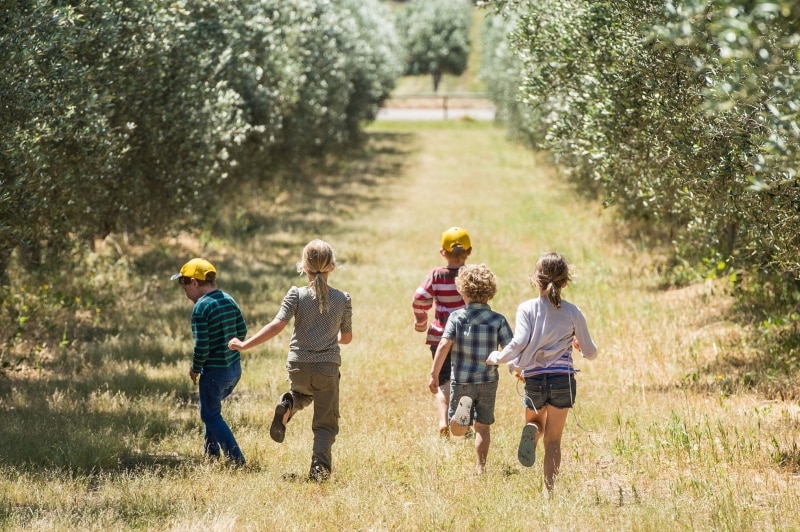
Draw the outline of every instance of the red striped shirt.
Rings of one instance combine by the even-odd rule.
[[[413,299],[412,307],[417,322],[428,321],[428,311],[435,305],[433,320],[430,323],[426,339],[426,343],[430,345],[436,345],[440,340],[450,313],[465,306],[463,299],[456,289],[455,280],[460,268],[452,268],[440,267],[432,270],[416,290]]]

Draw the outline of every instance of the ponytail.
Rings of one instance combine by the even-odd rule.
[[[532,284],[538,289],[546,291],[549,301],[558,308],[561,308],[561,290],[571,279],[570,277],[569,266],[565,257],[557,253],[544,253],[537,262],[534,273],[531,279]]]
[[[313,277],[309,287],[313,295],[317,299],[319,311],[321,313],[329,311],[328,292],[329,288],[324,274],[333,271],[336,265],[335,253],[329,244],[319,239],[315,239],[310,242],[304,247],[302,259],[297,265],[298,273],[302,274],[305,273]]]

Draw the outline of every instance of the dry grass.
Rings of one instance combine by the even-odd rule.
[[[725,388],[708,368],[747,334],[727,319],[729,300],[712,284],[668,292],[659,291],[646,255],[611,236],[609,212],[577,198],[549,167],[527,150],[508,144],[502,131],[488,124],[450,122],[446,124],[376,124],[368,152],[334,175],[318,178],[313,186],[293,185],[278,198],[270,192],[249,196],[247,208],[239,213],[237,238],[188,239],[173,243],[173,261],[147,279],[145,297],[130,300],[124,325],[105,338],[85,343],[40,368],[37,379],[3,376],[0,400],[4,442],[0,457],[0,529],[325,530],[545,530],[606,529],[792,530],[800,528],[797,437],[800,420],[797,405]],[[544,495],[540,459],[528,470],[515,461],[523,407],[512,378],[502,374],[487,475],[475,477],[472,441],[439,441],[432,397],[425,384],[431,356],[412,326],[411,294],[428,269],[439,263],[438,236],[452,224],[469,228],[474,246],[473,261],[489,264],[501,282],[492,306],[513,321],[516,305],[532,295],[526,278],[540,252],[558,249],[575,263],[575,279],[563,295],[583,309],[601,352],[596,362],[579,361],[577,405],[567,421],[562,471],[552,498]],[[268,439],[273,402],[287,386],[283,369],[288,333],[245,355],[245,377],[224,411],[249,461],[244,471],[201,461],[201,431],[188,371],[190,304],[166,278],[185,256],[201,252],[219,263],[221,287],[238,297],[253,331],[273,317],[285,290],[299,280],[292,271],[304,242],[318,234],[333,244],[343,262],[330,283],[351,292],[354,304],[355,343],[343,349],[341,432],[334,448],[334,477],[325,485],[282,481],[283,473],[306,473],[311,453],[310,411],[293,418],[283,445]]]

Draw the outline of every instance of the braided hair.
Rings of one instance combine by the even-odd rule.
[[[333,271],[336,266],[336,260],[334,251],[329,244],[319,239],[315,239],[310,242],[304,247],[301,261],[297,263],[297,269],[300,274],[306,273],[313,278],[309,286],[312,294],[317,300],[320,314],[329,311],[328,292],[328,284],[323,274]]]

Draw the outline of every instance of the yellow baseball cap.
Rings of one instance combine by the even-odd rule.
[[[465,229],[457,227],[452,227],[442,233],[441,247],[446,251],[452,252],[454,245],[459,244],[465,250],[471,249],[471,243],[469,235]]]
[[[170,280],[176,280],[182,277],[186,277],[193,278],[198,280],[205,281],[207,273],[212,272],[216,274],[216,269],[210,262],[202,258],[194,258],[184,264],[179,273],[172,275]]]

